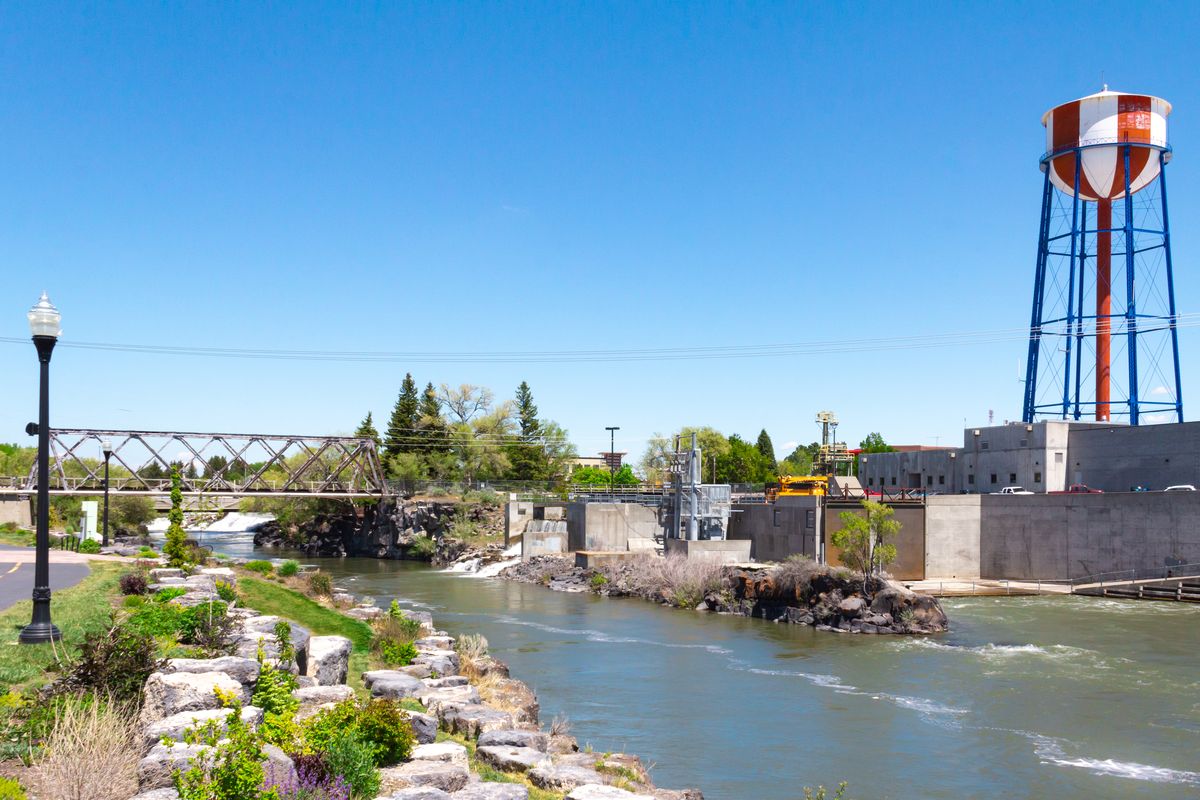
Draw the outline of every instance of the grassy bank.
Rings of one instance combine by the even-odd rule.
[[[106,629],[110,624],[113,600],[119,596],[117,588],[119,576],[128,569],[125,565],[92,561],[90,574],[72,588],[54,592],[52,600],[52,618],[63,634],[63,640],[56,645],[19,645],[18,638],[21,628],[30,622],[32,611],[32,601],[23,601],[0,613],[0,687],[18,691],[48,682],[54,675],[48,673],[60,664],[64,653],[73,655],[87,633]]]
[[[350,639],[353,644],[349,670],[348,683],[358,691],[362,690],[361,673],[368,669],[369,653],[372,636],[372,631],[369,625],[361,621],[350,618],[335,610],[322,605],[292,589],[273,582],[240,574],[238,582],[239,594],[245,605],[266,614],[276,615],[293,621],[306,628],[314,635],[339,635]]]

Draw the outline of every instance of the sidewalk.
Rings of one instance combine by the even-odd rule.
[[[0,610],[6,609],[20,601],[30,599],[33,586],[35,549],[0,544]],[[68,551],[51,550],[49,578],[52,591],[64,589],[74,585],[89,574],[88,561],[96,560],[111,561],[129,561],[123,557],[80,554]]]
[[[1041,594],[1066,595],[1071,593],[1070,584],[1031,581],[983,579],[979,578],[956,578],[954,579],[935,579],[907,582],[901,582],[913,591],[940,597],[978,596],[1037,595]]]

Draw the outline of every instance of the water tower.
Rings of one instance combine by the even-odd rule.
[[[1046,419],[1118,421],[1130,424],[1183,421],[1176,316],[1167,203],[1166,166],[1172,155],[1166,130],[1171,104],[1154,96],[1108,91],[1107,85],[1101,92],[1053,108],[1043,116],[1047,145],[1040,164],[1044,179],[1023,411],[1024,422]]]

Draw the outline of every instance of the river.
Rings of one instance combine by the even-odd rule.
[[[698,786],[709,800],[797,800],[804,786],[849,781],[853,798],[1195,798],[1200,796],[1200,606],[1073,597],[956,599],[944,602],[953,626],[948,634],[920,638],[841,635],[741,618],[663,609],[642,601],[553,592],[537,586],[448,574],[410,563],[360,559],[302,559],[332,573],[337,584],[379,601],[432,611],[439,626],[455,634],[481,632],[514,675],[537,690],[545,720],[566,716],[582,747],[636,753],[650,765],[657,784],[669,787]],[[250,555],[244,547],[231,546],[229,554]]]

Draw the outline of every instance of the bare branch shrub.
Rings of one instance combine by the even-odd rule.
[[[794,598],[811,583],[813,577],[828,571],[827,567],[816,562],[806,556],[798,554],[788,557],[783,563],[772,571],[772,576],[780,596],[787,598]]]
[[[708,593],[719,591],[723,584],[723,566],[717,563],[675,555],[664,558],[647,555],[626,562],[624,573],[625,585],[635,594],[646,597],[662,596],[666,601],[680,608],[692,608],[699,604]]]
[[[136,794],[138,788],[137,771],[140,750],[133,745],[136,729],[135,716],[130,706],[96,700],[62,703],[56,712],[54,727],[45,744],[45,755],[40,765],[42,780],[49,789],[49,800],[123,800]]]
[[[480,634],[466,634],[459,637],[455,644],[455,649],[459,657],[459,666],[460,672],[473,682],[477,681],[486,670],[483,669],[483,662],[489,658],[487,638]]]

